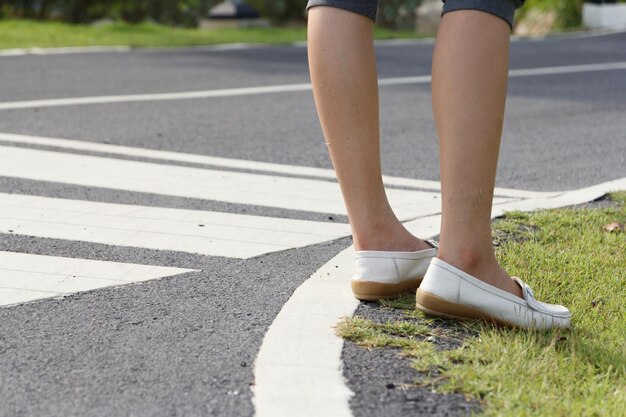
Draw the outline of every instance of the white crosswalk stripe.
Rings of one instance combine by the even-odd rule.
[[[132,157],[148,158],[152,160],[201,164],[215,166],[221,168],[243,169],[274,174],[282,174],[318,178],[335,179],[335,174],[333,170],[329,169],[281,164],[237,159],[168,151],[99,143],[38,136],[26,135],[0,132],[0,142],[5,142],[11,144],[38,145],[77,151],[84,151]],[[425,190],[440,191],[440,183],[437,181],[398,177],[384,175],[383,179],[386,186],[406,187]],[[495,195],[502,197],[530,198],[554,195],[554,193],[500,188],[495,188]]]
[[[131,191],[221,201],[225,202],[323,213],[346,214],[337,183],[332,182],[271,175],[263,175],[210,169],[194,168],[83,155],[5,146],[0,146],[0,176]],[[391,189],[387,194],[399,218],[407,218],[421,212],[430,214],[439,211],[439,194],[435,192],[396,190]]]
[[[105,203],[0,193],[0,232],[61,239],[143,248],[186,252],[206,255],[239,258],[247,258],[273,252],[327,241],[348,235],[350,231],[347,225],[214,212]]]

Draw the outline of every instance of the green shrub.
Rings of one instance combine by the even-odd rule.
[[[147,20],[151,20],[161,23],[178,26],[195,26],[198,17],[206,13],[207,9],[213,0],[97,0],[93,1],[75,0],[0,0],[0,9],[3,17],[50,19],[55,19],[73,23],[87,23],[104,18],[111,18],[131,23],[135,23]]]
[[[562,29],[580,26],[582,17],[582,8],[583,0],[526,0],[525,5],[517,12],[517,21],[522,20],[528,11],[532,9],[537,9],[543,11],[554,11],[556,14],[555,29]]]
[[[47,19],[51,18],[73,23],[88,23],[105,17],[132,23],[148,20],[175,26],[194,26],[198,18],[205,15],[210,7],[222,0],[93,0],[89,1],[79,0],[0,0],[0,17],[7,17]],[[529,10],[534,9],[557,12],[556,28],[566,28],[579,26],[581,21],[581,12],[583,0],[527,0],[525,6],[517,13],[517,19],[521,21]],[[393,29],[414,29],[414,9],[420,5],[421,0],[380,0],[377,21],[380,26]],[[280,24],[292,21],[303,21],[307,0],[247,0],[247,2],[272,22]]]
[[[274,23],[281,24],[288,21],[297,20],[303,21],[305,17],[305,12],[307,0],[246,0],[246,3],[253,7],[264,17]]]

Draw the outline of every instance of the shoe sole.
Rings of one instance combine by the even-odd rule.
[[[418,289],[416,293],[416,307],[428,315],[440,317],[449,318],[460,320],[482,320],[503,327],[520,327],[516,325],[502,320],[492,316],[478,309],[459,304],[452,303],[432,294]]]
[[[370,281],[354,280],[351,283],[353,293],[356,298],[363,301],[375,301],[381,299],[393,298],[405,292],[414,291],[418,288],[422,280],[420,279],[416,279],[412,280],[407,280],[400,283],[393,284],[387,283],[382,283]]]

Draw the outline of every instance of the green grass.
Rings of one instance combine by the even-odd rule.
[[[306,40],[306,27],[267,28],[230,28],[206,30],[175,28],[149,23],[133,25],[119,23],[99,26],[81,25],[74,25],[57,22],[44,22],[28,20],[0,20],[0,49],[42,47],[129,45],[137,47],[160,47],[206,45],[228,43],[247,42],[277,44]],[[416,34],[410,31],[394,31],[377,27],[374,34],[377,39],[416,38]]]
[[[482,402],[484,416],[611,416],[619,417],[626,416],[626,233],[607,233],[602,230],[603,225],[614,222],[626,223],[626,192],[612,195],[619,207],[600,209],[565,209],[528,213],[512,213],[494,223],[494,234],[499,241],[497,257],[510,273],[520,276],[533,287],[539,299],[569,306],[573,313],[573,327],[566,331],[539,332],[498,328],[477,322],[453,325],[468,328],[470,336],[462,337],[461,347],[450,350],[436,350],[431,338],[453,339],[462,333],[416,312],[412,295],[384,302],[381,308],[397,308],[406,312],[403,321],[378,324],[357,317],[345,321],[338,328],[339,334],[367,348],[392,346],[413,359],[413,366],[424,374],[415,384],[426,386],[440,392],[459,392]]]

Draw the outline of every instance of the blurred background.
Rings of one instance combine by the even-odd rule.
[[[226,28],[231,37],[211,37],[207,34],[192,36],[192,32],[186,32],[188,39],[170,41],[174,44],[202,44],[235,41],[264,41],[270,31],[274,31],[272,41],[291,41],[305,39],[306,0],[232,0],[228,1],[212,0],[29,0],[0,1],[0,41],[3,47],[40,46],[51,46],[66,44],[63,39],[63,23],[87,25],[100,29],[85,39],[74,39],[74,43],[81,45],[105,44],[123,40],[128,44],[149,45],[148,40],[115,38],[115,33],[124,32],[131,35],[134,28],[137,36],[157,31],[162,27],[211,31]],[[599,7],[601,3],[626,3],[626,0],[594,0],[585,2],[581,0],[527,0],[525,6],[517,14],[514,32],[521,35],[541,35],[551,32],[577,29],[586,26],[594,26],[593,18],[584,18],[586,6]],[[377,24],[379,38],[408,37],[433,34],[436,29],[441,7],[441,0],[380,0]],[[38,39],[35,32],[41,29],[36,23],[51,22],[57,24]],[[244,28],[256,28],[242,31],[249,37],[235,31]],[[103,34],[108,31],[113,38],[107,40]]]

